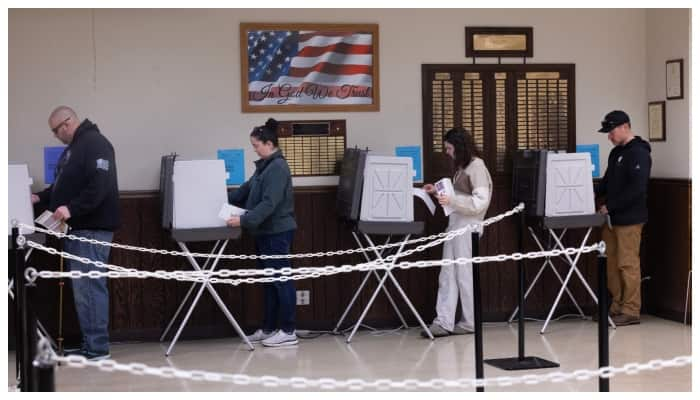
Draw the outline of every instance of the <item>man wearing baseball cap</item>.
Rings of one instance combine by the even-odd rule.
[[[598,132],[605,133],[615,147],[611,150],[606,171],[596,190],[596,197],[600,202],[599,212],[609,216],[609,223],[603,226],[602,237],[606,244],[608,288],[611,294],[610,311],[613,321],[618,326],[640,324],[641,294],[641,277],[639,253],[642,228],[648,219],[647,192],[651,166],[650,144],[631,132],[631,123],[628,114],[623,111],[615,110],[606,115]]]

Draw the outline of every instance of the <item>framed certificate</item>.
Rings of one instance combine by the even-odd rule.
[[[665,101],[658,101],[648,103],[648,117],[649,141],[666,141],[666,136],[665,127],[666,123],[665,116]]]
[[[675,99],[683,99],[683,59],[678,59],[674,60],[670,60],[666,62],[666,99],[670,100]]]

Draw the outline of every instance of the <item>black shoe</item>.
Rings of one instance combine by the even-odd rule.
[[[72,348],[68,349],[64,349],[63,352],[63,356],[67,356],[78,355],[82,356],[85,351],[84,349],[78,348]]]
[[[69,356],[81,356],[90,361],[98,361],[107,359],[111,358],[111,354],[109,352],[103,353],[97,353],[83,350],[76,352],[64,352],[64,356],[68,357]]]

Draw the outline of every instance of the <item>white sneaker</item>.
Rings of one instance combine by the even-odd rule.
[[[258,329],[251,335],[247,336],[247,339],[252,343],[259,343],[266,339],[267,339],[275,335],[278,331],[274,331],[267,333],[265,333],[262,329]]]
[[[298,344],[298,340],[295,331],[290,334],[286,333],[282,330],[278,330],[274,335],[270,337],[263,340],[262,344],[267,347],[275,347],[292,346]]]

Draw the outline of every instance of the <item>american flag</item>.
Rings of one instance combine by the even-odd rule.
[[[373,65],[372,54],[372,33],[346,32],[300,31],[276,30],[247,31],[248,83],[248,101],[250,105],[307,104],[372,104]]]

